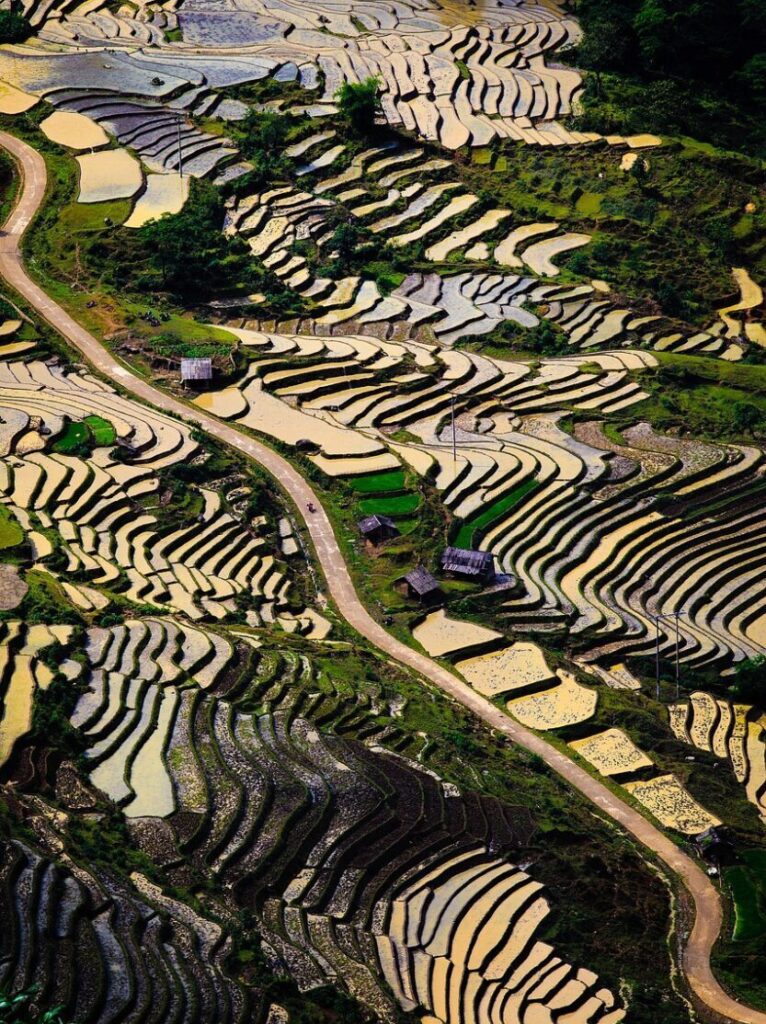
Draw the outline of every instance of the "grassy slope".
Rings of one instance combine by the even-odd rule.
[[[731,266],[747,266],[755,280],[766,280],[766,206],[762,199],[766,174],[757,161],[679,143],[643,153],[650,165],[645,183],[620,169],[622,151],[605,146],[540,151],[531,147],[503,146],[501,157],[490,163],[476,153],[473,162],[461,167],[461,178],[473,188],[491,194],[493,203],[509,206],[520,221],[556,219],[564,228],[593,234],[593,244],[559,261],[561,265],[588,278],[605,279],[628,299],[656,312],[657,299],[661,298],[666,312],[703,324],[712,321],[718,301],[732,292]],[[744,207],[755,200],[757,212],[746,215]]]

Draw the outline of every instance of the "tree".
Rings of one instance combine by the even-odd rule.
[[[140,229],[139,236],[144,250],[154,271],[159,274],[162,286],[185,298],[201,299],[220,291],[231,291],[233,287],[245,283],[251,270],[251,261],[242,240],[226,238],[222,230],[225,212],[222,198],[218,190],[209,182],[194,179],[191,183],[189,198],[181,211],[150,222]]]
[[[757,655],[741,662],[737,667],[735,673],[735,681],[730,689],[733,696],[747,703],[756,704],[762,708],[766,707],[766,658],[762,655]]]
[[[759,53],[749,59],[735,77],[737,82],[756,104],[766,107],[766,53]]]
[[[379,93],[380,79],[376,77],[370,77],[359,83],[344,82],[335,93],[335,99],[342,117],[351,128],[358,134],[369,134],[374,128],[376,116],[382,111]]]
[[[12,8],[11,10],[0,11],[0,44],[7,43],[15,43],[22,42],[28,38],[32,31],[31,26],[23,14]]]
[[[758,407],[751,403],[742,401],[735,401],[732,407],[732,422],[734,427],[737,431],[750,433],[752,435],[763,422],[763,415]]]

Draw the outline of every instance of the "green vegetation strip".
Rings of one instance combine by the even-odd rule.
[[[84,449],[92,447],[103,447],[113,445],[116,439],[116,431],[111,423],[98,415],[90,415],[79,421],[69,422],[61,436],[57,439],[53,446],[53,450],[60,454],[68,454],[81,453]]]
[[[766,936],[766,850],[749,850],[742,854],[743,865],[738,865],[729,869],[725,876],[731,891],[735,907],[735,923],[733,937],[734,941],[746,941]]]
[[[90,415],[85,418],[84,422],[91,434],[96,445],[99,446],[108,446],[114,444],[116,439],[116,431],[112,424],[108,421],[97,415]]]
[[[537,488],[538,484],[537,480],[527,480],[492,504],[479,515],[464,522],[455,539],[454,544],[458,547],[471,547],[475,532],[479,530],[483,530],[502,515],[513,507],[527,494]]]
[[[392,516],[405,516],[415,511],[420,503],[420,496],[414,493],[394,496],[368,498],[360,502],[360,510],[363,515],[369,515],[378,514]]]
[[[6,549],[14,547],[21,543],[24,539],[23,531],[16,521],[5,508],[0,507],[0,549]]]
[[[403,470],[393,470],[350,478],[348,482],[353,490],[362,493],[378,493],[400,491],[405,488],[405,476]]]

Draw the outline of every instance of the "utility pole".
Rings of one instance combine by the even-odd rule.
[[[675,665],[676,673],[676,699],[678,700],[680,696],[680,625],[679,627],[680,610],[676,609],[675,614],[676,640]]]
[[[456,431],[455,408],[455,400],[456,396],[452,393],[451,398],[451,413],[452,435],[453,461],[456,465]]]
[[[178,160],[178,168],[180,177],[183,178],[183,160],[181,140],[181,127],[183,120],[183,114],[179,111],[177,115],[177,138]]]
[[[680,698],[680,620],[681,610],[677,608],[676,612],[653,615],[652,617],[655,623],[656,635],[655,643],[656,643],[655,657],[656,667],[656,693],[658,702],[660,698],[660,636],[659,625],[661,620],[668,619],[675,619],[675,665],[676,699]]]

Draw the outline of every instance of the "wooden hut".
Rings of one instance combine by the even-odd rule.
[[[358,529],[364,540],[374,545],[378,545],[387,540],[399,536],[399,531],[393,520],[384,515],[375,514],[358,521]]]
[[[394,588],[399,592],[412,599],[416,599],[422,604],[430,605],[441,600],[442,592],[439,583],[423,565],[417,567],[394,582]]]
[[[181,358],[181,381],[183,386],[197,388],[201,389],[207,386],[213,379],[213,373],[212,360],[209,358]]]
[[[495,577],[494,557],[491,553],[470,549],[463,549],[450,546],[446,548],[441,557],[441,568],[448,575],[480,582],[487,582]]]

